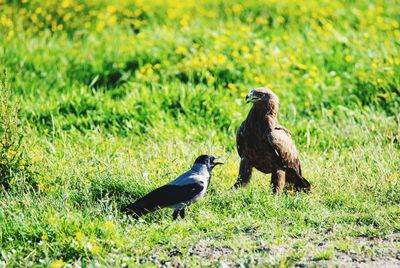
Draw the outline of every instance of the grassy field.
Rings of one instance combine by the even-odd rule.
[[[90,0],[0,0],[0,68],[8,74],[1,75],[0,116],[0,266],[41,266],[60,267],[73,265],[106,266],[173,266],[234,265],[249,266],[400,265],[400,4],[398,0],[376,1],[313,1],[276,0],[224,1],[200,0],[194,1]],[[235,191],[228,190],[236,180],[239,161],[235,146],[235,132],[251,107],[243,102],[248,89],[268,85],[280,98],[280,122],[290,130],[298,148],[304,176],[312,183],[312,193],[272,195],[269,175],[256,172],[249,186]],[[118,209],[154,188],[168,182],[189,168],[197,156],[204,153],[225,156],[225,166],[215,168],[210,188],[204,199],[190,207],[185,220],[173,222],[168,208],[136,221],[122,214]]]

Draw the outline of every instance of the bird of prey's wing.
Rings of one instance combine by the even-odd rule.
[[[243,148],[242,141],[243,139],[242,135],[244,127],[243,124],[244,126],[243,122],[242,124],[239,128],[237,132],[236,138],[237,150],[240,157],[242,157],[243,153],[243,149],[242,146]]]
[[[171,185],[169,184],[156,189],[151,192],[125,208],[124,210],[137,216],[141,216],[160,208],[172,206],[181,203],[187,202],[192,199],[197,195],[204,189],[204,185],[201,183],[190,183],[192,184],[180,185]]]
[[[287,129],[281,126],[277,126],[268,133],[268,140],[274,149],[278,157],[282,163],[284,167],[292,169],[301,176],[301,172],[300,163],[295,145]]]

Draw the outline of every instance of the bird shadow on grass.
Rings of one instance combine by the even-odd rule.
[[[111,178],[99,178],[91,181],[91,195],[92,201],[99,202],[97,201],[110,202],[115,202],[118,208],[120,209],[144,195],[147,189],[144,187],[133,182],[124,181]]]

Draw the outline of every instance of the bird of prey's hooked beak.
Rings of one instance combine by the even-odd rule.
[[[251,90],[246,96],[246,103],[253,103],[261,99],[259,98],[261,97],[256,96],[255,90]]]

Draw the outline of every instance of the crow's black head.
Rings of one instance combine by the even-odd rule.
[[[196,159],[195,164],[202,164],[206,165],[208,169],[213,169],[215,166],[223,164],[222,162],[216,162],[214,161],[222,158],[210,155],[201,155]]]

